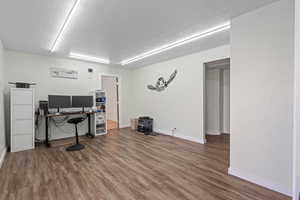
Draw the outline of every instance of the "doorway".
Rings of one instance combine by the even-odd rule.
[[[229,160],[230,134],[230,58],[224,59],[206,63],[204,65],[204,114],[204,130],[206,143],[209,145],[212,145],[217,148],[224,149],[224,155],[227,163]]]
[[[102,90],[104,90],[106,94],[106,111],[107,129],[108,131],[116,129],[120,128],[119,127],[119,80],[118,76],[112,75],[101,75],[101,82]]]

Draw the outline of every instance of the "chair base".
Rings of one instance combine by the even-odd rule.
[[[84,149],[86,147],[82,144],[77,144],[70,146],[66,148],[66,151],[76,151]]]

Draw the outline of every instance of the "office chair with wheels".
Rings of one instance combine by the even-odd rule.
[[[67,122],[70,124],[74,124],[75,126],[76,142],[77,143],[73,145],[66,148],[67,151],[77,151],[85,148],[85,146],[84,145],[79,143],[78,131],[77,126],[77,125],[85,120],[85,118],[83,117],[76,117],[78,118],[73,118],[68,120]]]

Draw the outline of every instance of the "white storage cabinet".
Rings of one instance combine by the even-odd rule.
[[[34,125],[34,89],[30,88],[11,88],[10,93],[11,127],[11,135],[10,142],[11,152],[15,152],[32,149],[34,148],[34,142],[35,138],[34,133],[35,128]]]

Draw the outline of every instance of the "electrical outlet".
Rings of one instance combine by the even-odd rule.
[[[175,130],[176,132],[177,128],[173,128],[172,131],[172,136],[176,135],[175,134]]]

